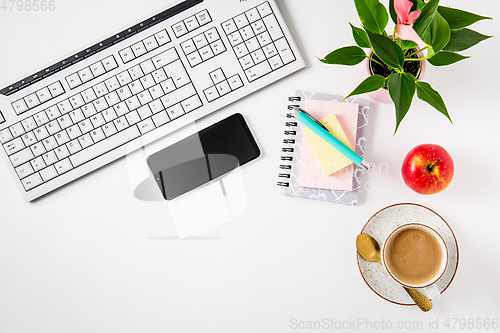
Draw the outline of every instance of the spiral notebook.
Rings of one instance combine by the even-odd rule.
[[[358,204],[358,196],[361,185],[361,177],[363,170],[359,167],[352,164],[329,176],[322,174],[307,179],[307,175],[313,171],[306,162],[314,158],[313,150],[303,131],[303,125],[291,116],[290,111],[293,106],[305,108],[306,103],[312,104],[318,101],[331,101],[350,104],[347,109],[357,111],[357,115],[346,114],[339,118],[347,138],[358,154],[363,157],[366,143],[366,132],[370,107],[370,101],[365,99],[353,98],[342,101],[342,96],[297,90],[294,96],[288,99],[290,103],[286,117],[282,152],[278,184],[281,188],[282,195],[353,205]],[[309,167],[305,172],[304,167]]]

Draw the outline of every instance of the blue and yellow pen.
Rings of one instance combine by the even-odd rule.
[[[369,164],[360,156],[347,146],[330,133],[327,127],[314,117],[304,110],[295,106],[292,110],[292,116],[297,119],[306,126],[328,143],[336,149],[350,160],[355,164],[358,165],[365,170],[370,170],[371,168]]]

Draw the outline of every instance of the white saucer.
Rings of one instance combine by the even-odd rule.
[[[372,236],[382,245],[387,235],[398,226],[411,222],[420,223],[430,226],[442,236],[447,245],[450,257],[445,273],[437,283],[438,288],[442,294],[449,286],[453,280],[457,270],[459,258],[458,244],[452,230],[445,220],[435,212],[424,206],[416,204],[406,203],[400,203],[385,208],[373,215],[365,225],[361,232]],[[369,262],[365,260],[357,253],[357,262],[362,276],[367,285],[378,295],[384,299],[393,303],[401,305],[416,305],[401,286],[392,280],[384,270],[381,264],[377,262]]]

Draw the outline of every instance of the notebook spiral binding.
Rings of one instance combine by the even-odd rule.
[[[282,147],[282,152],[290,154],[294,152],[294,148],[291,147],[291,145],[295,144],[295,138],[291,138],[291,136],[295,136],[297,133],[297,131],[292,129],[297,127],[298,123],[295,121],[286,121],[285,125],[287,129],[285,129],[284,133],[287,137],[283,139],[283,143],[290,146]],[[279,173],[278,177],[283,179],[283,181],[276,182],[278,186],[287,187],[291,186],[287,180],[291,178],[291,173]],[[293,156],[289,155],[282,155],[280,161],[293,162]],[[297,96],[288,97],[288,101],[293,103],[300,102],[301,98]],[[292,166],[291,164],[282,164],[279,166],[281,170],[291,170]],[[300,106],[295,104],[291,104],[287,106],[287,110],[291,110],[295,107],[299,107]],[[291,113],[287,113],[287,119],[294,119]]]

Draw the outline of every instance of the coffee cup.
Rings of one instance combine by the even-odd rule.
[[[381,257],[384,268],[391,278],[399,284],[405,287],[413,289],[422,289],[429,299],[435,300],[439,299],[441,295],[436,283],[442,276],[446,269],[448,261],[448,250],[445,242],[441,236],[433,229],[429,226],[417,223],[409,223],[400,226],[392,231],[388,236],[385,241],[382,248]]]

